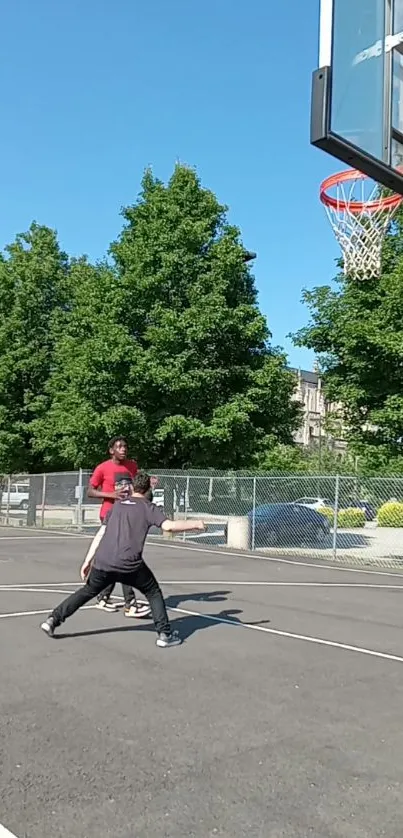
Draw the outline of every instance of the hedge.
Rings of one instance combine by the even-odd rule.
[[[365,526],[366,520],[365,512],[361,509],[352,507],[351,508],[341,509],[338,514],[338,526],[348,528],[361,528]]]
[[[377,516],[378,526],[383,527],[391,527],[398,528],[403,527],[403,503],[397,502],[386,502],[379,508]]]
[[[330,524],[333,525],[334,521],[334,511],[332,508],[328,507],[321,507],[317,510],[328,519]]]
[[[337,517],[337,523],[339,527],[352,528],[361,528],[365,526],[366,520],[365,514],[360,508],[353,508],[339,509]],[[321,507],[318,511],[326,517],[333,527],[334,522],[334,510],[329,507]]]

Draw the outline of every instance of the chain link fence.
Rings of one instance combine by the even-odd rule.
[[[152,472],[157,478],[153,501],[164,508],[168,516],[190,518],[203,518],[207,525],[207,533],[185,533],[180,538],[195,544],[230,548],[234,551],[251,550],[265,555],[337,562],[346,565],[403,569],[403,478],[370,478],[358,476],[281,476],[195,472],[179,473],[157,470]],[[95,531],[99,522],[99,502],[86,498],[90,472],[78,470],[74,472],[49,473],[41,475],[6,475],[1,478],[1,524],[6,526],[43,528],[76,531]]]

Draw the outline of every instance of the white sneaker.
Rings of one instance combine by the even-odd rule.
[[[102,600],[96,602],[96,608],[110,612],[110,613],[117,612],[118,608],[118,607],[114,602],[109,599],[102,599]]]
[[[151,616],[151,610],[149,606],[145,604],[132,604],[129,606],[124,608],[125,617],[130,618],[145,618]]]

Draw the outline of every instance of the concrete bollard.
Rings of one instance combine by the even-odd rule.
[[[227,531],[227,546],[235,549],[246,550],[250,550],[249,537],[249,519],[245,516],[232,516],[228,518]]]

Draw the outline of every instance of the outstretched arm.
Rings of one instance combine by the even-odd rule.
[[[161,527],[162,531],[173,532],[182,532],[194,530],[204,532],[207,528],[204,522],[200,520],[185,519],[181,520],[173,520],[167,519],[162,522]]]

